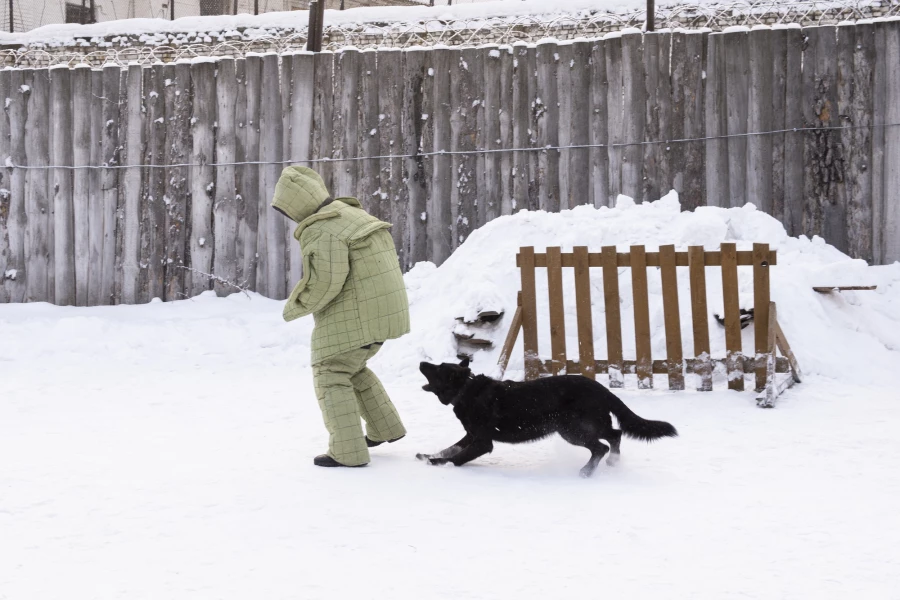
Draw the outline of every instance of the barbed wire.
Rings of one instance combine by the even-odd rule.
[[[344,157],[301,158],[266,161],[247,161],[200,163],[150,164],[106,165],[41,165],[37,166],[17,165],[8,158],[4,168],[27,170],[117,170],[136,168],[161,169],[196,167],[264,166],[269,165],[336,163],[375,160],[396,160],[450,156],[483,155],[522,152],[522,153],[586,149],[613,149],[640,146],[677,144],[794,133],[867,129],[884,129],[900,126],[900,122],[869,125],[818,126],[729,134],[713,136],[632,142],[587,144],[533,146],[516,148],[479,149],[458,151],[442,150],[409,154]]]
[[[436,45],[465,46],[488,44],[509,45],[516,43],[533,43],[545,39],[567,40],[598,36],[629,28],[643,28],[647,16],[644,8],[618,12],[596,11],[548,15],[531,15],[458,19],[429,19],[390,23],[379,22],[325,25],[323,49],[335,51],[345,48],[405,48]],[[75,38],[66,44],[30,44],[21,48],[0,50],[0,66],[37,68],[59,65],[87,64],[92,66],[166,63],[206,57],[226,57],[241,58],[253,53],[285,54],[306,49],[307,28],[263,28],[245,27],[222,32],[159,32],[151,34],[110,36],[102,38]],[[658,9],[655,14],[657,29],[697,29],[720,30],[733,26],[784,25],[816,26],[883,17],[900,17],[900,0],[800,0],[787,3],[780,0],[747,0],[715,4],[684,3]]]

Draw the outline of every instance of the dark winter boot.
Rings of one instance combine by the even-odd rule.
[[[359,465],[345,465],[337,461],[328,455],[326,454],[315,456],[314,461],[314,465],[322,467],[364,467],[367,463]]]
[[[370,439],[366,436],[365,440],[368,448],[370,448],[378,446],[384,443],[383,441],[374,441]],[[405,437],[405,435],[399,437],[392,440],[388,440],[388,443],[393,443]]]

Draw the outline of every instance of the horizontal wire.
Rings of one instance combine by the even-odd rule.
[[[214,163],[137,164],[119,165],[42,165],[38,166],[18,165],[7,159],[6,168],[26,170],[84,170],[105,169],[112,170],[136,168],[165,169],[191,167],[204,167],[211,168],[233,166],[302,164],[356,162],[370,160],[393,160],[415,158],[429,158],[442,156],[477,155],[520,152],[544,152],[549,150],[594,149],[606,148],[611,149],[640,146],[711,141],[790,133],[886,128],[900,126],[900,123],[848,126],[820,126],[774,130],[762,132],[739,133],[715,136],[636,142],[556,146],[552,145],[535,147],[465,150],[457,151],[445,150],[408,154],[329,158],[290,159],[271,161],[247,161]]]

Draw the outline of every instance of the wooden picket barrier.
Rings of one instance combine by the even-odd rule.
[[[743,391],[745,374],[754,373],[759,406],[771,406],[782,391],[802,378],[799,366],[777,321],[776,306],[770,299],[769,267],[777,264],[777,254],[765,244],[754,244],[751,251],[738,251],[734,243],[722,243],[719,251],[705,251],[702,246],[690,246],[687,251],[676,252],[674,245],[661,246],[658,252],[646,252],[644,246],[631,246],[629,253],[618,253],[615,246],[604,246],[598,254],[583,246],[575,247],[571,253],[563,253],[559,247],[547,248],[546,253],[535,253],[533,247],[522,247],[516,258],[522,281],[517,308],[500,357],[501,371],[505,371],[520,328],[523,333],[525,380],[533,380],[545,375],[580,374],[593,379],[599,374],[608,374],[610,388],[624,388],[624,374],[636,374],[640,390],[653,388],[653,375],[666,374],[670,390],[684,390],[686,372],[699,376],[698,391],[713,390],[713,370],[718,365],[725,365],[729,389]],[[720,267],[722,275],[726,357],[711,357],[706,288],[707,267]],[[651,333],[647,273],[647,267],[658,267],[661,272],[666,358],[654,360],[651,350]],[[623,352],[618,271],[620,267],[632,268],[636,360],[624,360]],[[740,311],[738,293],[738,267],[752,267],[754,287],[754,354],[746,357],[742,348]],[[602,268],[605,307],[607,359],[595,359],[591,304],[590,268]],[[549,360],[543,362],[538,353],[536,274],[538,268],[546,268],[548,285],[551,351]],[[570,360],[567,355],[562,282],[563,268],[574,268],[576,316],[578,339],[578,360]],[[679,267],[688,267],[693,334],[693,356],[685,359],[682,344],[677,277]],[[791,373],[779,383],[776,374]]]

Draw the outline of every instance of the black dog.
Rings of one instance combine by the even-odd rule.
[[[669,423],[642,419],[630,410],[624,403],[601,384],[583,376],[571,375],[549,377],[527,382],[497,381],[483,375],[473,375],[465,358],[459,365],[448,363],[436,365],[425,362],[420,363],[420,370],[429,381],[422,389],[435,393],[444,405],[452,405],[454,412],[466,431],[465,437],[452,446],[434,455],[417,454],[417,458],[438,465],[450,462],[457,467],[492,451],[494,442],[519,443],[537,440],[558,432],[566,442],[591,450],[591,458],[580,472],[583,477],[590,477],[605,454],[611,451],[607,464],[614,464],[618,459],[622,434],[635,439],[650,441],[663,437],[677,437],[677,430]],[[616,416],[622,430],[613,429],[610,412]],[[608,441],[609,449],[602,441]]]

